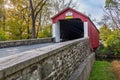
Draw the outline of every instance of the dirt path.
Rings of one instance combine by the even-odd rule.
[[[120,80],[120,61],[113,61],[112,64],[113,70],[118,80]]]

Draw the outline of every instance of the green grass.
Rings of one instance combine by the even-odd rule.
[[[93,66],[93,67],[89,80],[116,80],[115,77],[114,72],[113,74],[111,63],[106,61],[95,61],[94,65]]]

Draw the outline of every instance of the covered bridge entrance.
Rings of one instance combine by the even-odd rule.
[[[89,37],[90,45],[91,49],[94,49],[98,47],[99,45],[99,32],[96,27],[93,23],[89,18],[89,17],[73,9],[68,7],[68,8],[65,9],[60,12],[54,16],[52,18],[53,25],[52,26],[52,34],[55,39],[55,42],[58,42],[71,40],[80,38],[85,37]]]
[[[83,22],[79,19],[67,19],[65,20],[60,20],[60,37],[61,41],[64,41],[71,40],[84,37],[84,28],[83,30],[84,26],[83,28]]]

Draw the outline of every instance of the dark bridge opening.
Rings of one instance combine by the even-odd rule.
[[[79,19],[68,19],[64,20],[60,20],[60,37],[61,41],[66,41],[75,39],[84,37],[84,27],[82,26],[84,26],[82,21]]]

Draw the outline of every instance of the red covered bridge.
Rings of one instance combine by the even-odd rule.
[[[68,7],[68,8],[65,9],[60,12],[54,16],[52,17],[53,27],[52,25],[53,31],[53,37],[55,37],[55,40],[56,42],[65,41],[71,40],[84,37],[89,37],[90,43],[91,50],[92,49],[94,49],[98,47],[99,45],[99,32],[95,25],[94,24],[90,19],[89,17],[73,9]]]

